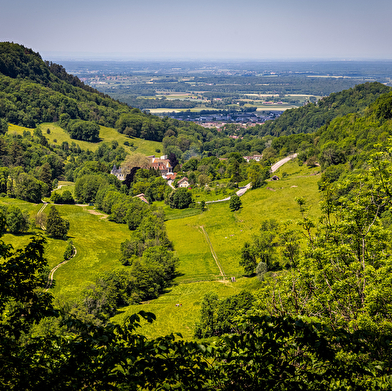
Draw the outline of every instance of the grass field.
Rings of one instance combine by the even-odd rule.
[[[188,284],[178,284],[169,289],[166,293],[155,300],[139,305],[130,306],[122,309],[119,314],[112,318],[112,322],[121,323],[129,316],[142,310],[152,312],[156,315],[157,320],[150,325],[146,322],[142,323],[142,328],[138,331],[147,336],[152,338],[162,336],[171,333],[181,333],[184,339],[188,340],[192,339],[195,325],[199,319],[199,313],[203,296],[209,292],[215,292],[222,298],[237,294],[243,289],[252,290],[257,289],[260,283],[257,278],[241,278],[235,283],[228,282],[224,283],[207,281]],[[179,308],[175,304],[183,304]]]
[[[57,270],[55,274],[55,285],[51,292],[56,296],[67,300],[79,298],[81,290],[91,284],[100,273],[123,267],[119,261],[120,255],[120,244],[130,237],[130,233],[127,226],[108,221],[100,215],[90,214],[95,208],[70,205],[56,205],[61,216],[70,222],[70,229],[67,237],[72,240],[77,250],[77,255],[69,262]],[[63,240],[49,238],[45,253],[51,269],[61,262],[67,243]],[[18,235],[5,234],[3,238],[4,242],[11,244],[16,248],[20,248],[29,242],[31,235],[43,231],[36,229],[26,234]],[[0,205],[7,205],[16,204],[19,208],[35,215],[43,204],[31,204],[18,200],[6,198],[0,198]]]
[[[56,124],[54,123],[44,123],[40,125],[43,134],[48,140],[50,144],[55,144],[60,145],[65,141],[69,143],[75,142],[81,149],[94,151],[98,148],[100,143],[105,142],[117,141],[129,154],[136,153],[140,153],[148,156],[156,154],[156,149],[163,149],[162,144],[159,142],[133,138],[129,138],[122,134],[118,133],[115,129],[101,126],[100,129],[100,137],[102,141],[95,143],[71,139],[68,133]],[[8,131],[9,134],[16,133],[22,135],[24,131],[30,131],[31,135],[33,133],[33,129],[31,129],[10,124]],[[135,145],[133,147],[124,145],[125,140]],[[50,134],[46,133],[49,128]]]
[[[221,298],[238,293],[243,289],[253,290],[258,288],[259,284],[257,278],[248,278],[243,275],[243,269],[239,266],[240,252],[245,241],[249,241],[259,231],[261,220],[273,218],[279,221],[285,221],[289,219],[299,220],[301,216],[295,200],[296,197],[304,197],[311,207],[308,215],[316,219],[320,214],[317,182],[320,178],[319,168],[310,169],[305,166],[300,167],[296,161],[290,161],[277,171],[278,177],[285,171],[288,176],[280,181],[270,181],[266,187],[249,191],[241,197],[243,208],[236,212],[229,212],[229,201],[208,205],[208,210],[190,217],[187,210],[177,211],[176,219],[169,219],[166,223],[169,238],[173,241],[176,253],[180,260],[179,271],[180,275],[175,280],[175,285],[166,293],[157,299],[140,305],[121,308],[121,313],[114,317],[113,321],[120,322],[130,315],[141,310],[155,312],[157,320],[153,325],[145,324],[141,330],[146,336],[154,337],[172,332],[181,332],[186,339],[191,339],[194,324],[198,321],[200,306],[204,294],[214,290]],[[232,283],[227,280],[223,281],[200,227],[204,227],[227,277],[235,276],[238,282]],[[176,307],[176,303],[182,303],[183,307]]]
[[[128,316],[140,310],[155,312],[158,320],[152,325],[144,325],[140,332],[152,337],[174,332],[180,332],[188,339],[192,338],[194,325],[198,320],[201,301],[206,293],[213,291],[224,297],[238,293],[243,289],[254,290],[258,288],[260,282],[255,278],[247,278],[239,265],[240,253],[243,244],[259,232],[261,220],[273,218],[279,221],[300,219],[300,213],[294,197],[304,197],[311,207],[309,213],[310,217],[316,218],[320,215],[317,182],[320,177],[319,168],[310,169],[305,166],[299,166],[296,161],[289,161],[275,173],[281,177],[284,171],[288,176],[278,181],[270,181],[264,188],[248,191],[241,198],[243,207],[238,212],[230,212],[229,202],[210,204],[205,212],[197,209],[171,210],[164,205],[167,215],[166,225],[169,238],[174,244],[175,252],[179,259],[178,276],[169,290],[157,299],[143,304],[124,307],[112,320],[120,323]],[[62,216],[70,221],[69,236],[73,241],[77,251],[76,257],[58,269],[55,275],[55,285],[52,291],[55,297],[65,301],[79,298],[82,289],[90,285],[100,273],[118,268],[123,268],[119,261],[120,255],[120,244],[129,238],[130,233],[126,225],[117,224],[109,221],[101,215],[96,215],[93,207],[84,207],[73,205],[56,206]],[[45,254],[51,268],[61,262],[67,242],[49,238]],[[42,204],[33,204],[16,199],[0,198],[0,205],[9,205],[14,204],[34,215],[41,208]],[[27,244],[33,232],[23,235],[4,235],[4,241],[18,247]],[[201,227],[205,229],[219,261],[228,279],[223,280]],[[69,182],[60,182],[63,186],[61,191],[68,189],[72,190],[73,184]],[[228,282],[231,276],[236,276],[237,283]],[[182,307],[176,307],[176,303],[181,303]]]

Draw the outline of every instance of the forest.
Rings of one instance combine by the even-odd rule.
[[[37,53],[16,44],[0,43],[0,215],[0,347],[0,385],[7,390],[71,389],[114,390],[387,390],[391,388],[392,284],[391,278],[392,180],[392,91],[381,83],[361,84],[285,114],[234,140],[229,134],[240,129],[205,129],[195,124],[155,117],[123,104],[91,89],[58,65],[44,62]],[[49,257],[67,262],[79,253],[100,230],[75,231],[91,223],[105,230],[104,248],[116,243],[115,258],[106,269],[95,259],[77,258],[89,263],[91,281],[67,300],[57,294],[61,278],[53,280],[54,290],[48,288]],[[189,232],[200,232],[221,255],[216,233],[220,225],[238,226],[238,237],[222,238],[223,247],[234,246],[238,282],[223,280],[184,281],[184,262],[191,262],[189,268],[196,269],[203,263],[183,258],[183,253],[193,251]],[[196,306],[197,312],[191,338],[183,338],[178,331],[147,338],[144,327],[158,324],[153,300],[172,296],[175,289],[192,289],[213,282],[233,292],[222,297],[206,289]],[[130,141],[141,138],[159,141],[177,176],[172,188],[146,161],[146,155],[126,152],[124,144],[99,140],[103,125],[113,127]],[[286,207],[250,221],[244,210],[257,202],[270,203],[267,208],[277,207],[267,195],[285,188],[293,194],[303,184],[304,192],[294,197],[295,211]],[[298,155],[273,184],[270,165],[294,152]],[[215,192],[216,197],[231,195],[233,201],[214,207],[196,196]],[[72,138],[73,142],[49,142],[51,122]],[[109,172],[115,164],[127,170],[124,182]],[[252,189],[240,198],[233,195],[240,184],[252,183]],[[214,218],[212,211],[218,215],[208,227],[210,240],[200,222]],[[263,160],[246,162],[245,155],[263,154]],[[176,188],[181,177],[189,179],[189,189]],[[95,149],[81,149],[79,140],[91,142]],[[315,193],[321,204],[308,202],[308,193]],[[175,310],[186,310],[179,301]],[[8,130],[24,126],[19,133]],[[76,284],[81,268],[73,276]],[[186,235],[181,248],[180,235]]]

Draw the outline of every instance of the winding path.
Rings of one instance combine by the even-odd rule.
[[[71,257],[68,259],[62,262],[56,266],[51,270],[49,275],[48,278],[47,284],[45,288],[45,291],[48,291],[51,287],[53,283],[54,275],[54,274],[57,270],[59,268],[77,255],[77,250],[75,246],[73,246],[74,251]]]

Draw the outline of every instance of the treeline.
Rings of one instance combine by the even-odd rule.
[[[235,139],[229,137],[213,128],[209,129],[205,128],[200,129],[200,127],[192,122],[186,122],[186,126],[181,126],[170,129],[165,133],[162,141],[165,154],[169,155],[173,153],[179,161],[186,161],[195,156],[200,157],[208,157],[212,156],[223,157],[227,154],[231,153],[238,152],[245,156],[252,154],[260,154],[266,146],[267,139],[263,139],[249,135]]]
[[[252,161],[248,163],[244,160],[241,153],[235,152],[228,153],[226,158],[219,159],[215,156],[200,158],[193,157],[184,163],[178,171],[177,176],[174,182],[175,187],[179,179],[186,176],[191,186],[198,186],[207,189],[207,191],[211,191],[210,187],[215,187],[216,194],[221,194],[225,195],[237,186],[240,181],[248,180],[252,182],[252,188],[257,188],[263,185],[265,180],[270,177],[270,165],[271,161],[267,158],[260,162]],[[226,186],[213,183],[222,179],[228,179]]]
[[[145,99],[138,97],[134,96],[130,96],[121,92],[119,93],[112,93],[110,94],[113,98],[125,103],[133,107],[139,108],[140,110],[159,108],[166,108],[175,109],[179,108],[184,109],[190,109],[195,107],[199,104],[196,102],[187,100],[171,99],[169,100],[165,98],[157,98]]]

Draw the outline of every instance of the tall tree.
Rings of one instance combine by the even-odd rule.
[[[8,207],[6,215],[6,223],[8,230],[12,233],[18,233],[27,231],[29,227],[29,221],[27,213],[23,214],[19,207],[17,207],[12,205]]]
[[[61,217],[58,211],[55,206],[51,206],[50,209],[47,219],[47,224],[46,228],[47,234],[53,237],[58,238],[66,238],[69,228],[69,222],[66,220],[61,218]]]

